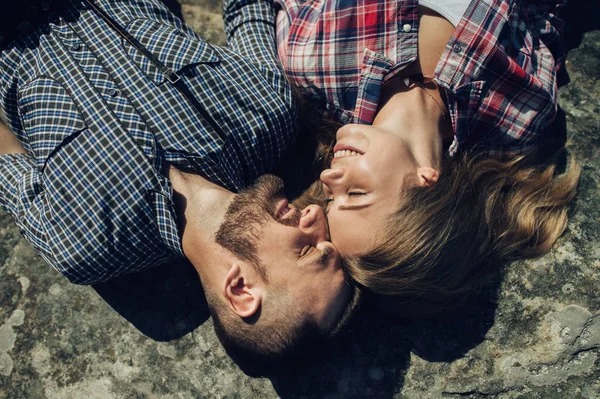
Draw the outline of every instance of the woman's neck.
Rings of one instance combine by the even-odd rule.
[[[441,160],[443,148],[443,138],[448,129],[447,127],[449,119],[439,90],[431,90],[424,84],[417,84],[412,80],[400,77],[396,77],[388,82],[383,89],[380,107],[374,120],[373,125],[381,126],[401,137],[410,149],[418,165],[437,168]]]

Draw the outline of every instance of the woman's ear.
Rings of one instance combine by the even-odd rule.
[[[432,185],[437,181],[439,177],[439,173],[436,169],[429,167],[418,167],[417,171],[419,186],[424,187],[428,187]]]
[[[237,264],[233,264],[230,268],[225,278],[223,288],[223,293],[226,301],[229,305],[233,312],[243,318],[249,317],[255,314],[260,307],[263,297],[263,285],[254,283],[256,276],[246,270],[248,268],[242,268]]]

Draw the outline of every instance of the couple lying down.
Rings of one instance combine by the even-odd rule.
[[[196,267],[206,293],[220,340],[236,360],[283,358],[306,342],[334,336],[344,330],[360,302],[361,292],[371,293],[383,311],[399,314],[430,314],[458,305],[470,291],[494,275],[500,262],[544,254],[567,226],[566,206],[575,194],[580,171],[573,161],[560,171],[565,132],[557,121],[557,71],[562,65],[558,1],[458,1],[440,7],[435,1],[292,1],[226,0],[223,9],[229,48],[209,46],[157,1],[44,1],[47,12],[33,24],[19,24],[16,35],[2,44],[0,63],[0,98],[8,123],[0,126],[0,203],[43,258],[74,283],[88,284],[185,257]],[[265,175],[281,160],[296,135],[313,135],[319,144],[314,167],[322,169],[319,180],[291,207],[280,179]]]

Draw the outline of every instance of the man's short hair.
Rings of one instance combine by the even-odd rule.
[[[353,288],[355,293],[343,313],[337,326],[330,331],[322,331],[315,322],[302,313],[289,292],[269,284],[268,268],[260,262],[257,252],[257,243],[261,236],[264,226],[273,212],[268,201],[272,198],[283,198],[283,182],[278,178],[268,175],[263,175],[251,186],[239,192],[229,206],[223,221],[215,236],[215,241],[239,259],[249,263],[268,286],[269,294],[255,314],[246,318],[242,318],[232,310],[224,298],[216,292],[206,291],[207,300],[212,314],[216,333],[229,355],[246,371],[253,374],[264,374],[270,371],[268,366],[275,366],[288,358],[296,356],[301,348],[303,354],[311,351],[307,348],[318,346],[319,342],[325,341],[334,333],[341,331],[340,327],[350,319],[358,303],[359,293]]]
[[[316,323],[300,313],[289,293],[282,290],[276,290],[269,293],[269,299],[263,302],[259,311],[251,317],[244,319],[233,312],[227,305],[224,300],[213,293],[207,292],[207,297],[213,318],[215,332],[228,354],[247,374],[256,375],[265,375],[276,369],[278,365],[292,358],[300,357],[310,357],[322,344],[346,331],[351,323],[359,307],[361,292],[356,286],[352,285],[352,295],[336,325],[329,331],[324,331],[319,328]]]

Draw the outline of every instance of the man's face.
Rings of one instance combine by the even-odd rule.
[[[324,330],[329,330],[339,318],[350,296],[350,289],[345,281],[339,253],[327,238],[327,228],[323,211],[319,206],[312,205],[301,211],[289,206],[284,194],[282,181],[274,176],[266,175],[258,179],[255,184],[236,195],[217,234],[217,242],[241,259],[254,265],[269,287],[289,292],[301,314],[311,318]]]

